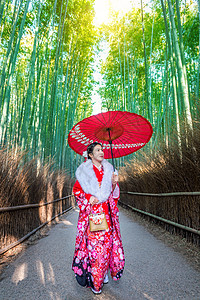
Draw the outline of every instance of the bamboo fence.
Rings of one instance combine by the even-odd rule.
[[[192,192],[166,193],[156,194],[148,193],[126,192],[122,192],[120,198],[122,205],[124,204],[126,208],[130,208],[134,211],[139,213],[159,224],[163,225],[165,229],[172,233],[178,233],[189,241],[195,244],[200,245],[200,192]]]
[[[54,219],[58,220],[58,217],[70,209],[75,206],[75,200],[73,195],[69,195],[58,199],[46,202],[40,200],[40,203],[36,204],[21,205],[17,206],[5,207],[0,208],[0,249],[0,255],[6,252],[10,249],[14,247],[26,239],[32,234],[44,226],[51,223]]]

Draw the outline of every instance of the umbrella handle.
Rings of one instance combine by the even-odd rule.
[[[112,142],[110,132],[110,128],[107,129],[107,130],[109,134],[109,142],[111,151],[112,161],[114,171],[115,173],[115,166],[113,154],[112,147]]]
[[[113,154],[112,147],[112,141],[109,141],[111,151],[112,161],[114,171],[115,173],[115,166]]]

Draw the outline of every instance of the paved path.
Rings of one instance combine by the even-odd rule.
[[[118,300],[134,300],[177,299],[200,300],[200,273],[193,269],[184,259],[181,255],[175,252],[153,236],[141,225],[135,222],[131,214],[120,207],[120,218],[121,230],[126,260],[124,275],[118,282],[114,282],[111,278],[108,284],[104,286],[102,294],[97,296],[92,293],[89,289],[83,288],[77,284],[71,268],[71,264],[74,250],[76,227],[79,212],[76,209],[63,216],[59,223],[51,229],[48,236],[37,241],[37,243],[27,248],[4,272],[3,279],[0,283],[0,300],[9,300],[13,299],[20,300],[47,300],[51,299],[60,300],[74,300],[78,299],[85,300],[93,299]]]

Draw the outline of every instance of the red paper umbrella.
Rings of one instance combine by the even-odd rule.
[[[70,147],[78,154],[83,155],[83,152],[87,150],[87,146],[92,143],[96,141],[102,143],[104,151],[104,156],[106,159],[116,157],[114,158],[125,156],[130,154],[136,151],[145,146],[151,138],[153,131],[152,127],[148,120],[141,116],[137,114],[128,112],[120,111],[107,111],[109,112],[102,113],[86,118],[75,125],[71,130],[68,136],[68,142]]]

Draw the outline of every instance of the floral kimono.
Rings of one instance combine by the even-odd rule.
[[[117,202],[119,198],[119,188],[118,184],[113,192],[111,179],[113,172],[113,167],[108,161],[103,160],[102,165],[99,170],[91,161],[91,159],[80,165],[76,172],[76,176],[77,180],[74,186],[73,191],[80,210],[77,228],[77,232],[74,257],[73,259],[72,268],[75,273],[76,279],[80,285],[93,288],[97,291],[100,291],[103,285],[104,280],[109,268],[112,278],[117,281],[121,276],[123,272],[125,260],[120,231],[119,220],[119,211],[117,206]],[[89,227],[89,215],[91,211],[96,213],[104,211],[108,225],[108,229],[102,231],[90,232]],[[98,198],[99,203],[92,206],[89,202],[89,200],[92,195]]]

